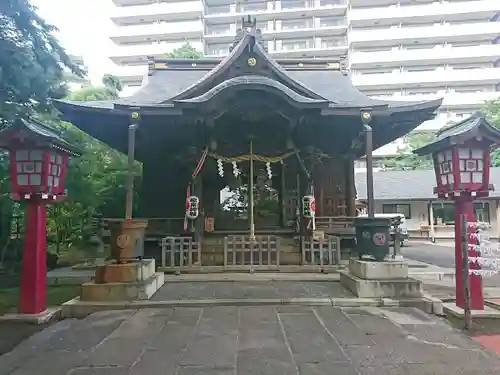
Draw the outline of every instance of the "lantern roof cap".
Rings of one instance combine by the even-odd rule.
[[[477,112],[468,118],[439,130],[436,135],[436,139],[424,146],[412,152],[418,155],[426,155],[456,145],[458,145],[470,139],[478,137],[490,144],[500,144],[500,130],[490,124],[481,112]]]
[[[17,118],[13,123],[13,124],[0,131],[0,147],[7,147],[10,139],[10,135],[17,132],[24,131],[32,135],[36,138],[41,138],[51,146],[67,153],[73,156],[81,156],[82,152],[81,150],[64,139],[58,131],[52,127],[34,118],[25,119],[21,118]]]

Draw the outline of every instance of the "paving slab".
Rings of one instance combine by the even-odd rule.
[[[70,319],[55,324],[29,338],[8,354],[0,357],[0,375],[141,375],[277,375],[367,375],[376,374],[403,375],[500,374],[500,357],[484,348],[479,343],[451,327],[445,320],[429,316],[414,308],[394,307],[371,307],[341,308],[330,306],[309,307],[303,306],[259,306],[253,307],[222,306],[210,307],[144,309],[95,313],[81,320]]]
[[[260,281],[210,281],[202,283],[198,282],[166,283],[160,288],[150,300],[155,301],[202,299],[274,299],[309,298],[332,298],[353,297],[353,294],[342,287],[339,282],[333,281],[299,281],[289,280],[285,281],[277,280],[262,280]]]

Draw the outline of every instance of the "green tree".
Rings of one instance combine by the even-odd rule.
[[[406,137],[406,141],[407,145],[405,149],[400,151],[396,156],[385,159],[382,163],[385,169],[400,170],[432,169],[433,165],[432,159],[430,155],[423,156],[419,156],[413,153],[412,151],[425,145],[435,139],[437,133],[429,131],[415,131],[410,133]]]
[[[84,249],[89,254],[89,240],[95,232],[95,216],[118,217],[123,216],[124,205],[126,192],[125,184],[126,180],[127,162],[126,156],[121,153],[94,139],[69,123],[61,121],[53,115],[47,115],[41,114],[40,119],[58,129],[64,138],[81,149],[83,153],[82,157],[71,159],[68,168],[65,185],[69,193],[68,199],[61,203],[49,206],[47,218],[49,244],[54,252],[60,253],[71,248]],[[76,100],[109,100],[117,98],[118,94],[117,90],[121,87],[120,80],[110,75],[105,75],[103,79],[110,87],[87,87],[72,93],[69,99]]]
[[[119,97],[119,93],[123,90],[123,86],[119,78],[119,77],[109,74],[105,74],[102,78],[102,82],[104,86],[89,86],[73,92],[69,94],[68,99],[78,101],[98,101],[116,99]]]
[[[67,70],[80,77],[86,73],[79,67],[73,63],[53,34],[56,28],[50,25],[37,15],[35,7],[31,5],[30,0],[1,0],[0,5],[0,121],[8,121],[19,115],[22,115],[35,109],[39,111],[50,109],[49,98],[57,98],[66,95],[66,89],[63,76]]]
[[[500,129],[500,99],[495,99],[497,100],[488,101],[485,105],[481,112],[486,118],[490,124]],[[500,148],[494,148],[491,154],[491,163],[493,167],[500,167]]]
[[[198,59],[200,58],[204,55],[189,43],[188,42],[186,43],[180,47],[175,49],[171,52],[164,54],[168,58],[192,59]]]
[[[119,93],[123,90],[123,86],[121,81],[120,78],[114,75],[110,74],[104,74],[102,78],[102,82],[105,87],[109,89],[113,90],[117,93]]]

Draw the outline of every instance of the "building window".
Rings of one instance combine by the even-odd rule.
[[[451,203],[446,203],[442,204],[433,204],[434,216],[434,225],[455,225],[454,214],[454,205]],[[490,202],[475,202],[474,205],[474,213],[476,221],[491,223],[490,212]]]
[[[411,208],[410,204],[383,204],[382,210],[384,214],[390,214],[395,213],[404,214],[406,219],[411,219]]]

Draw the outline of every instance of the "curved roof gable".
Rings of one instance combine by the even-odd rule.
[[[213,98],[219,93],[231,87],[237,89],[251,89],[257,87],[263,88],[268,91],[277,92],[278,94],[291,101],[307,105],[317,106],[322,104],[324,105],[328,105],[328,100],[322,99],[317,99],[306,97],[297,93],[281,83],[270,78],[257,75],[252,75],[248,76],[241,76],[232,78],[220,83],[206,92],[198,96],[187,99],[176,100],[177,103],[194,103],[198,104],[207,102]]]
[[[268,77],[274,79],[300,95],[312,99],[327,100],[304,84],[291,77],[285,69],[284,69],[266,53],[251,30],[243,36],[225,59],[216,67],[188,88],[171,98],[173,102],[187,99],[204,94],[217,85],[226,80],[245,75],[259,75]],[[253,66],[249,63],[252,61],[256,64]],[[237,69],[233,69],[236,65]]]

